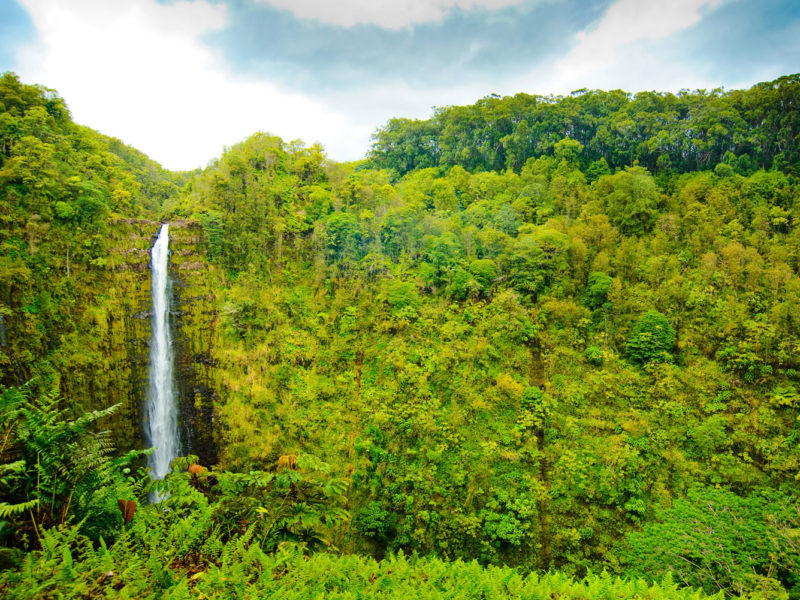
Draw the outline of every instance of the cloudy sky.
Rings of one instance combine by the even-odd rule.
[[[255,131],[269,131],[286,139],[322,143],[333,159],[350,160],[362,157],[369,148],[370,134],[392,116],[426,118],[434,106],[471,103],[488,94],[559,94],[586,87],[627,91],[738,88],[800,70],[800,0],[95,0],[0,0],[0,71],[15,70],[26,83],[39,83],[58,90],[68,103],[75,120],[131,144],[173,170],[200,167]]]

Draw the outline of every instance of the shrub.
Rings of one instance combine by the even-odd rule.
[[[596,366],[601,366],[603,362],[602,350],[597,346],[588,346],[584,352],[584,356],[587,363]]]
[[[391,539],[394,535],[396,531],[397,519],[397,515],[383,508],[380,502],[373,501],[368,504],[359,510],[355,516],[353,523],[356,529],[360,534],[369,539],[380,542],[385,542]]]

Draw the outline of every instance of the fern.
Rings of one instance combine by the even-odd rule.
[[[35,381],[24,386],[0,390],[0,427],[4,432],[2,438],[12,450],[13,462],[0,467],[0,514],[22,516],[16,527],[25,529],[24,518],[28,514],[33,522],[29,528],[38,531],[40,527],[65,522],[76,516],[85,531],[93,537],[110,534],[119,522],[116,500],[119,496],[131,497],[131,488],[120,471],[121,463],[110,460],[114,449],[109,431],[94,432],[97,422],[113,413],[118,406],[86,413],[75,419],[69,419],[55,389],[35,393]]]
[[[37,498],[29,501],[15,504],[11,504],[4,502],[0,502],[0,519],[4,519],[8,517],[20,515],[38,506],[39,501]]]

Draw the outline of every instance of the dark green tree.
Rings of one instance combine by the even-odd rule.
[[[626,345],[626,353],[629,359],[635,364],[642,365],[653,362],[672,362],[672,354],[676,341],[676,333],[669,323],[665,315],[655,310],[649,310],[638,320],[633,329]]]

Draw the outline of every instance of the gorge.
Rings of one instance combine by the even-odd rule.
[[[4,129],[0,129],[0,516],[0,534],[19,555],[14,571],[0,572],[0,593],[52,585],[67,597],[75,588],[123,590],[130,597],[226,597],[232,586],[255,597],[303,577],[354,577],[349,589],[452,583],[514,598],[541,573],[558,571],[541,596],[577,586],[576,598],[602,598],[591,585],[604,586],[619,598],[800,598],[797,485],[800,462],[800,228],[799,75],[733,92],[641,95],[594,91],[562,98],[486,98],[474,106],[443,109],[428,122],[394,120],[377,134],[373,151],[365,162],[338,164],[316,147],[257,132],[195,173],[169,173],[130,147],[74,124],[54,94],[0,77]],[[170,497],[149,505],[148,493],[160,476]],[[129,522],[118,514],[117,501],[136,502],[140,508]],[[605,569],[612,575],[583,581],[583,575]],[[155,445],[149,465],[141,450]]]

